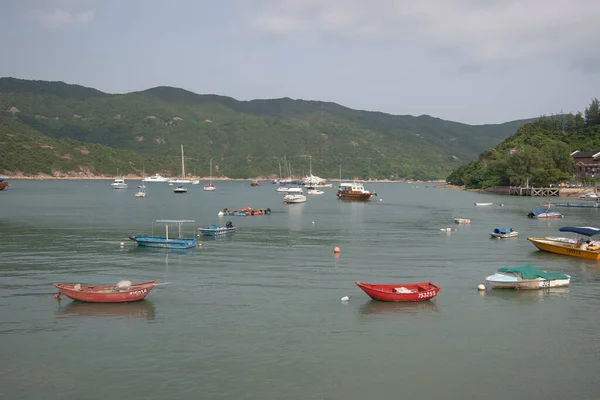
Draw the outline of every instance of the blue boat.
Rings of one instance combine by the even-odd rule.
[[[192,230],[195,226],[195,220],[157,220],[152,223],[152,236],[130,236],[130,240],[136,241],[139,247],[140,246],[173,249],[187,249],[197,247],[197,241],[195,237],[188,237],[184,237],[184,232],[183,228],[184,224],[188,224],[192,225]],[[154,228],[155,224],[164,224],[165,228],[165,236],[154,236]],[[177,228],[175,237],[169,235],[169,226],[176,226]]]
[[[205,227],[198,228],[199,235],[206,236],[221,236],[229,234],[235,232],[237,228],[233,226],[232,222],[228,221],[225,226],[219,225],[212,225]]]
[[[517,237],[519,233],[512,228],[495,228],[489,235],[493,238],[510,238]]]

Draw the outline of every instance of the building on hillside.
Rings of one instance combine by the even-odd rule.
[[[596,177],[600,177],[600,151],[591,151],[581,152],[577,150],[571,153],[576,167],[575,175],[577,178]]]

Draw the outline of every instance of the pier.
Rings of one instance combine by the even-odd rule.
[[[560,197],[560,188],[544,188],[522,187],[512,187],[512,185],[509,189],[509,195],[525,196],[536,197]]]

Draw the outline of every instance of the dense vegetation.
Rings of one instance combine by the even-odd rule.
[[[437,179],[445,177],[450,171],[511,135],[524,121],[514,121],[503,124],[474,126],[446,121],[428,116],[400,116],[381,113],[352,110],[333,103],[284,99],[241,101],[217,95],[199,95],[177,88],[159,87],[140,92],[116,95],[103,93],[97,90],[60,82],[30,81],[11,78],[0,78],[0,173],[47,174],[58,173],[104,175],[125,174],[157,173],[180,175],[180,144],[185,146],[186,173],[201,176],[209,176],[209,159],[213,159],[213,175],[240,178],[276,176],[290,162],[293,175],[308,174],[308,156],[312,157],[313,173],[325,177],[337,177],[341,167],[343,176],[365,179]]]
[[[538,187],[544,187],[564,181],[573,181],[574,165],[571,155],[574,150],[585,151],[600,150],[600,101],[595,98],[583,113],[543,117],[534,122],[527,123],[520,127],[515,134],[497,146],[482,153],[477,160],[455,169],[448,177],[447,182],[458,185],[464,185],[468,188],[485,188],[493,186],[518,186],[528,184]],[[587,181],[595,181],[593,177]]]

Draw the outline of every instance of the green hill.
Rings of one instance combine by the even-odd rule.
[[[475,160],[454,170],[447,178],[447,182],[458,185],[464,185],[468,188],[485,188],[493,186],[519,186],[528,183],[534,186],[543,187],[563,181],[570,181],[576,179],[573,175],[575,167],[571,153],[576,150],[583,151],[598,151],[600,147],[600,102],[594,98],[585,113],[569,114],[542,118],[534,122],[524,124],[511,136],[494,148],[485,151]],[[596,182],[598,178],[588,177],[583,181]]]
[[[229,97],[214,95],[199,95],[179,88],[159,87],[127,94],[106,94],[94,89],[57,82],[32,81],[0,77],[0,141],[11,145],[0,147],[0,172],[26,174],[87,171],[91,174],[115,175],[117,166],[121,173],[157,172],[177,176],[180,172],[180,144],[185,146],[186,172],[207,177],[210,157],[214,159],[213,175],[240,178],[278,175],[279,164],[289,162],[295,175],[308,173],[308,156],[312,157],[313,173],[325,177],[338,177],[340,165],[344,176],[365,179],[403,178],[426,179],[442,178],[455,168],[476,157],[482,151],[498,144],[526,121],[514,121],[503,124],[475,126],[442,120],[428,116],[404,116],[354,110],[332,103],[288,99],[239,101]],[[31,157],[17,158],[9,153],[26,151]],[[50,155],[46,146],[62,149]],[[87,148],[83,153],[77,148]]]

